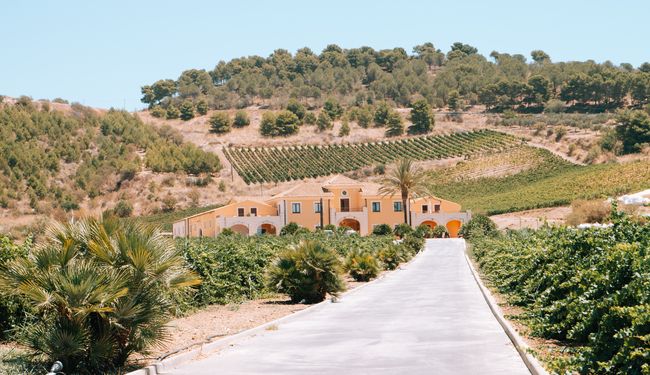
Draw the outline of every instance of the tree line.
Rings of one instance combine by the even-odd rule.
[[[597,63],[591,60],[582,62],[553,62],[548,54],[540,50],[531,51],[530,62],[524,55],[493,52],[487,57],[481,55],[474,46],[457,42],[445,53],[430,43],[414,46],[410,54],[403,48],[376,50],[370,47],[345,49],[333,44],[328,46],[318,55],[305,46],[293,54],[284,49],[276,49],[269,57],[252,56],[217,62],[213,70],[195,69],[186,70],[176,79],[163,79],[141,88],[143,102],[148,104],[153,114],[160,117],[189,119],[213,109],[243,108],[253,104],[277,108],[285,107],[291,97],[313,108],[323,107],[326,100],[333,97],[345,106],[372,104],[378,101],[387,101],[396,106],[408,106],[417,100],[424,99],[433,107],[457,110],[467,105],[481,104],[494,111],[509,109],[534,112],[551,108],[576,111],[600,111],[629,106],[642,106],[650,101],[650,62],[636,68],[629,64]]]

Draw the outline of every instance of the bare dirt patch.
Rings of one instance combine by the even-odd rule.
[[[560,225],[565,223],[566,218],[571,212],[571,207],[565,206],[559,207],[545,208],[495,215],[490,217],[495,223],[499,229],[521,229],[526,228],[533,229],[537,229],[546,223],[553,225]]]

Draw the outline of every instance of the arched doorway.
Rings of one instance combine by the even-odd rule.
[[[273,225],[268,223],[264,223],[259,227],[258,234],[276,235],[276,227]]]
[[[461,222],[458,220],[452,220],[447,223],[446,226],[450,237],[454,238],[458,236],[458,232],[461,226]]]
[[[237,224],[230,227],[230,228],[233,232],[244,235],[249,235],[249,231],[248,227],[242,224]]]
[[[358,232],[360,231],[360,224],[358,220],[350,218],[345,218],[347,219],[344,219],[339,222],[339,226],[343,227],[347,227]]]
[[[431,220],[429,220],[422,222],[421,225],[425,225],[431,227],[429,228],[433,229],[438,225],[435,221]]]

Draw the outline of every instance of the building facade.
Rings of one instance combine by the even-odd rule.
[[[404,209],[411,225],[416,227],[422,224],[432,227],[442,225],[446,227],[451,237],[456,237],[462,224],[470,220],[470,213],[462,212],[459,204],[431,196],[410,199],[404,208],[400,196],[387,196],[379,193],[380,185],[372,183],[364,183],[339,175],[321,183],[309,182],[299,183],[295,187],[266,199],[245,199],[183,219],[173,224],[173,237],[214,237],[227,228],[235,232],[247,235],[262,234],[276,234],[287,224],[293,222],[311,230],[330,225],[350,227],[361,235],[371,234],[376,225],[387,224],[393,227],[404,222]]]

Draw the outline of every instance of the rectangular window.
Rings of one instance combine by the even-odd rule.
[[[237,214],[240,218],[241,217],[245,216],[245,209],[243,208],[238,208],[237,210]]]
[[[315,202],[314,205],[314,212],[317,213],[321,213],[322,211],[322,207],[321,202]]]
[[[428,205],[422,205],[422,213],[428,213]]]
[[[440,204],[436,204],[435,206],[434,204],[434,209],[436,213],[440,212]]]
[[[295,202],[291,204],[292,208],[292,212],[293,214],[297,214],[301,213],[301,204],[297,202]]]
[[[380,202],[372,202],[372,212],[380,212],[381,208]]]
[[[253,216],[257,216],[257,208],[253,207],[251,208],[250,209],[250,215]]]
[[[394,211],[395,212],[402,212],[402,202],[398,201],[397,201],[393,203]]]

